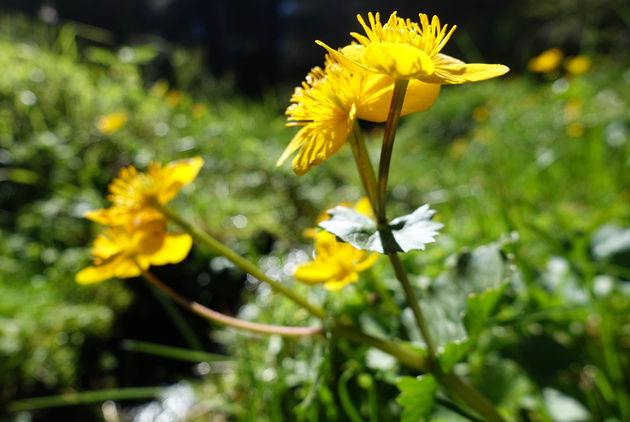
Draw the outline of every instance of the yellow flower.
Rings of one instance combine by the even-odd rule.
[[[347,243],[338,242],[333,234],[322,230],[314,233],[315,245],[315,260],[301,265],[296,270],[294,277],[298,280],[308,284],[317,284],[324,283],[324,287],[328,290],[339,290],[350,283],[356,282],[359,277],[358,273],[367,269],[373,265],[378,258],[378,254],[356,249]],[[371,215],[371,207],[368,200],[364,198],[355,205],[355,210],[367,215]]]
[[[430,24],[427,14],[419,14],[420,24],[399,18],[394,11],[384,25],[380,21],[380,14],[368,13],[369,27],[360,14],[357,17],[365,32],[366,36],[356,33],[350,33],[360,43],[344,47],[340,53],[320,41],[315,41],[351,71],[370,72],[389,75],[393,78],[411,80],[415,79],[434,84],[458,84],[485,80],[505,74],[510,69],[502,65],[477,63],[467,64],[457,59],[440,53],[457,26],[453,26],[447,33],[448,25],[441,27],[438,16],[433,16]]]
[[[531,59],[528,63],[528,67],[530,71],[538,73],[544,73],[549,72],[557,68],[560,64],[563,58],[563,54],[561,50],[557,48],[554,48],[546,50],[539,55]]]
[[[138,172],[135,167],[131,166],[121,169],[119,175],[109,186],[110,194],[107,199],[113,204],[110,208],[97,210],[88,212],[85,217],[95,222],[111,226],[117,226],[140,220],[145,221],[161,217],[160,213],[151,206],[152,201],[157,201],[161,206],[172,200],[183,186],[191,182],[197,175],[204,163],[200,156],[187,159],[173,161],[163,166],[159,163],[151,162],[147,173]]]
[[[582,55],[581,55],[567,59],[565,66],[568,72],[574,75],[580,75],[585,73],[589,71],[592,64],[591,60],[588,56]]]
[[[105,135],[110,135],[118,131],[121,127],[125,125],[128,120],[128,114],[124,111],[118,111],[116,112],[102,116],[96,121],[96,127],[99,132]]]
[[[183,95],[181,91],[176,90],[172,90],[167,93],[165,97],[166,102],[170,108],[174,108],[178,106],[181,102],[183,98]]]
[[[367,74],[348,71],[335,60],[327,56],[324,70],[318,67],[312,69],[301,86],[296,88],[291,98],[291,105],[287,108],[288,126],[303,126],[289,144],[278,161],[278,167],[298,149],[300,150],[293,162],[293,170],[298,174],[304,174],[313,166],[318,165],[331,156],[342,146],[353,127],[356,118],[377,122],[386,121],[393,92],[394,79],[384,75]],[[438,95],[441,86],[413,80],[408,87],[408,94],[403,105],[402,114],[424,111],[431,107]]]
[[[138,276],[152,265],[162,265],[181,262],[187,255],[192,245],[192,238],[187,234],[170,234],[166,232],[166,223],[164,219],[158,219],[135,225],[129,225],[112,228],[106,228],[104,232],[95,239],[91,253],[92,257],[92,265],[78,272],[75,277],[76,281],[83,284],[93,283],[113,278],[128,278]]]

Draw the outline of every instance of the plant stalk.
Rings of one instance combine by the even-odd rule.
[[[370,160],[363,135],[358,123],[358,120],[355,119],[353,129],[348,138],[358,170],[360,178],[375,215],[378,213],[377,182],[373,166]]]
[[[151,205],[158,210],[165,216],[191,235],[194,238],[212,249],[217,253],[223,256],[245,272],[250,274],[256,278],[269,284],[272,289],[284,295],[308,311],[314,316],[320,319],[324,319],[327,316],[324,310],[310,303],[302,297],[280,283],[272,279],[268,276],[254,264],[239,255],[208,234],[200,230],[193,226],[167,207],[155,201]]]
[[[149,271],[143,271],[142,275],[145,280],[166,294],[183,307],[204,318],[220,324],[253,332],[265,334],[276,334],[287,337],[291,337],[312,336],[322,334],[323,330],[319,327],[294,327],[260,324],[228,316],[208,308],[197,302],[188,299],[180,295],[165,284]]]
[[[387,184],[391,158],[395,136],[398,125],[406,91],[409,81],[405,80],[397,79],[394,86],[391,104],[385,128],[379,166],[377,193],[378,202],[377,219],[379,226],[383,226],[387,223],[386,208]]]

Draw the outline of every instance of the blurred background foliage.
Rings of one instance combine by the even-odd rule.
[[[314,301],[374,334],[418,341],[392,274],[382,261],[356,284],[335,295],[293,283],[289,276],[297,263],[308,259],[311,247],[301,234],[327,206],[362,196],[347,148],[302,178],[274,163],[296,130],[285,128],[283,112],[291,89],[324,56],[312,39],[347,43],[347,31],[359,29],[353,14],[382,8],[379,2],[275,2],[244,9],[222,1],[101,2],[94,7],[68,0],[50,4],[5,1],[0,21],[0,301],[0,411],[9,420],[119,420],[177,414],[173,396],[192,420],[385,420],[400,418],[394,374],[406,371],[388,357],[344,340],[290,340],[217,329],[182,311],[138,280],[110,281],[92,286],[77,286],[73,275],[90,261],[88,247],[98,228],[81,218],[86,210],[104,206],[107,185],[123,165],[145,168],[150,160],[168,161],[200,154],[206,162],[201,174],[174,202],[173,208]],[[462,59],[509,63],[513,71],[502,79],[466,86],[444,88],[432,110],[404,118],[398,136],[391,179],[392,215],[403,214],[428,201],[445,226],[435,245],[406,257],[405,263],[420,290],[466,257],[465,251],[497,241],[515,272],[490,323],[475,340],[469,357],[455,367],[498,404],[523,420],[630,420],[630,190],[629,7],[624,1],[568,0],[557,2],[479,3],[474,15],[467,6],[427,4],[425,11],[438,13],[444,22],[460,25],[446,51]],[[314,323],[308,316],[200,246],[182,264],[155,269],[155,273],[180,292],[223,312],[274,324],[303,325]],[[527,71],[528,60],[550,47],[559,47],[567,56],[586,55],[592,64],[583,72],[569,72],[566,58],[541,75]],[[86,405],[54,408],[64,401],[30,402],[18,399],[104,389],[104,394],[76,399]],[[365,125],[375,162],[382,127]],[[445,399],[438,403],[435,420],[458,420]],[[400,1],[400,16],[415,16],[417,5]],[[151,408],[117,398],[155,398]],[[125,392],[124,387],[174,387]]]

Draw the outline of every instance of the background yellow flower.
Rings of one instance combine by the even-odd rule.
[[[128,114],[124,111],[119,111],[102,116],[96,121],[96,127],[99,132],[105,135],[110,135],[116,132],[126,124],[128,120]]]
[[[163,265],[171,263],[177,263],[185,259],[192,245],[192,238],[187,234],[170,234],[166,232],[166,221],[161,219],[142,223],[137,225],[129,225],[112,228],[106,228],[104,232],[95,239],[91,253],[93,260],[92,265],[80,271],[75,277],[76,281],[83,284],[93,283],[113,278],[128,278],[138,276],[152,265]]]
[[[356,249],[349,244],[337,241],[336,236],[323,230],[314,232],[309,230],[309,235],[315,238],[315,259],[299,266],[294,273],[295,279],[308,284],[317,284],[324,283],[324,287],[329,290],[338,290],[350,283],[356,282],[359,278],[359,273],[371,267],[377,260],[378,254]],[[366,197],[355,204],[354,210],[371,217],[372,213],[371,205]]]
[[[146,173],[138,172],[136,168],[131,166],[121,169],[120,173],[109,186],[110,194],[107,199],[113,203],[109,209],[101,209],[88,212],[85,217],[98,223],[113,226],[121,225],[136,219],[149,220],[161,216],[152,206],[150,202],[154,200],[163,205],[172,200],[183,186],[191,182],[197,175],[203,164],[203,160],[200,156],[187,159],[177,160],[164,165],[153,162],[149,164],[149,168]]]

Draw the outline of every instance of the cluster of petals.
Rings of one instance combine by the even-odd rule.
[[[309,236],[314,237],[314,260],[300,265],[295,271],[294,276],[297,280],[312,285],[324,283],[324,287],[328,290],[339,290],[350,283],[356,282],[359,278],[359,273],[368,269],[377,261],[378,254],[356,249],[348,243],[338,242],[335,235],[325,231],[315,229],[309,231]],[[355,205],[354,209],[363,214],[372,216],[372,209],[368,199],[364,198]],[[319,221],[327,219],[328,215],[321,217]]]
[[[332,48],[320,41],[315,41],[329,52],[324,69],[317,67],[310,72],[302,86],[296,88],[286,112],[288,116],[288,126],[303,126],[289,144],[276,164],[280,165],[295,152],[299,151],[293,161],[293,170],[298,174],[303,174],[332,156],[345,142],[357,118],[374,122],[382,122],[387,119],[395,82],[399,78],[409,81],[401,115],[424,111],[431,107],[439,94],[440,86],[485,80],[505,74],[510,69],[500,64],[466,63],[441,53],[456,27],[442,26],[436,15],[430,22],[427,15],[419,14],[419,23],[399,18],[394,11],[385,24],[380,23],[380,14],[368,14],[369,26],[359,14],[358,19],[366,34],[350,33],[356,41],[338,50]]]
[[[301,175],[307,172],[313,166],[320,164],[335,153],[345,142],[354,125],[356,118],[374,122],[384,122],[387,118],[392,97],[395,79],[389,76],[350,71],[334,58],[327,55],[324,69],[317,67],[312,69],[301,86],[296,88],[291,98],[291,105],[287,108],[288,126],[303,126],[289,144],[276,164],[280,165],[299,149],[293,161],[293,170]],[[407,95],[403,104],[401,115],[428,110],[437,98],[441,86],[412,80],[407,89]]]
[[[192,245],[192,238],[187,234],[176,234],[167,232],[167,223],[165,217],[153,205],[164,205],[175,197],[181,188],[195,178],[204,163],[200,157],[174,161],[163,166],[159,163],[151,163],[146,173],[139,172],[132,166],[124,167],[110,185],[108,199],[112,204],[109,208],[86,212],[86,218],[106,226],[103,232],[95,240],[91,251],[92,265],[80,271],[75,278],[78,283],[93,283],[115,277],[126,278],[138,276],[152,265],[163,265],[182,261],[187,255]]]

